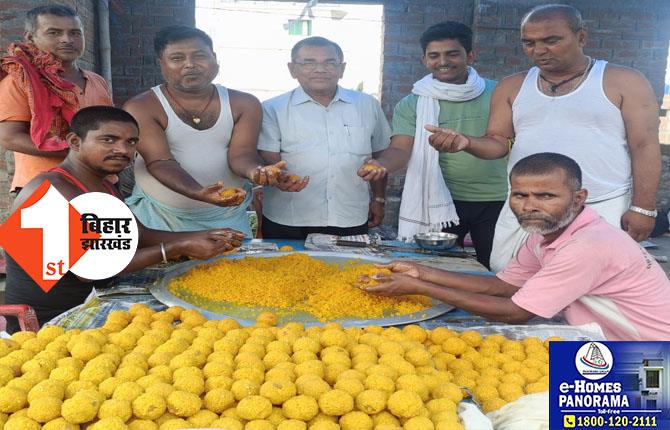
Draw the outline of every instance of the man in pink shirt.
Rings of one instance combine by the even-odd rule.
[[[670,281],[653,258],[623,231],[610,225],[593,210],[584,206],[588,191],[581,188],[581,170],[575,161],[563,155],[551,153],[538,153],[520,160],[510,172],[510,206],[520,224],[531,235],[514,259],[494,277],[459,274],[416,264],[396,261],[386,265],[393,273],[389,275],[376,275],[379,285],[366,288],[371,293],[387,295],[424,294],[483,317],[509,323],[523,323],[536,316],[548,318],[561,314],[570,325],[577,325],[595,322],[599,324],[608,340],[670,340]]]

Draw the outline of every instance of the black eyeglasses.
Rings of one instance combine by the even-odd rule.
[[[299,62],[296,61],[292,63],[298,65],[305,71],[310,72],[316,70],[320,65],[324,70],[329,71],[334,71],[344,63],[334,61],[316,62],[311,61]]]

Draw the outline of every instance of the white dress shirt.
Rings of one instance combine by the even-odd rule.
[[[271,221],[288,226],[320,226],[351,227],[363,224],[367,221],[370,200],[368,183],[362,180],[357,174],[358,169],[371,154],[386,149],[389,145],[391,130],[378,101],[369,95],[339,87],[331,103],[326,107],[313,100],[299,87],[291,91],[263,102],[263,122],[258,144],[260,150],[280,153],[281,159],[286,161],[288,170],[302,176],[310,176],[310,183],[301,192],[283,192],[273,187],[266,187],[264,192],[263,213]]]

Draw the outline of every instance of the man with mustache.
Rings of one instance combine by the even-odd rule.
[[[496,82],[481,77],[471,65],[475,59],[471,28],[459,22],[447,21],[430,26],[422,35],[420,41],[423,52],[422,62],[430,73],[415,83],[411,94],[402,99],[395,107],[393,118],[393,134],[390,147],[375,161],[391,172],[407,167],[400,211],[399,237],[411,238],[417,233],[438,229],[458,234],[461,246],[466,233],[471,235],[479,262],[488,268],[496,221],[507,196],[506,159],[484,160],[467,153],[438,153],[428,144],[429,130],[436,126],[452,128],[460,132],[480,136],[484,134],[489,115],[489,106]]]
[[[165,83],[154,87],[127,102],[124,108],[134,116],[140,125],[141,136],[134,168],[136,182],[132,194],[126,201],[140,221],[152,228],[175,231],[192,231],[206,228],[227,227],[242,231],[248,236],[252,236],[246,211],[252,197],[252,184],[275,186],[287,175],[281,170],[286,163],[265,166],[256,149],[262,114],[260,104],[254,96],[212,83],[219,69],[211,38],[201,30],[186,26],[172,26],[159,31],[154,38],[154,47]],[[230,189],[230,194],[223,189]]]
[[[68,151],[68,145],[64,138],[68,131],[68,122],[79,108],[95,105],[113,105],[107,82],[100,76],[79,67],[77,61],[85,51],[85,40],[81,20],[74,10],[64,5],[50,5],[33,8],[26,14],[24,42],[10,45],[7,56],[3,57],[0,73],[0,142],[6,149],[14,152],[15,168],[10,191],[16,193],[39,173],[54,167],[63,161]]]
[[[509,204],[519,223],[529,236],[514,259],[496,276],[465,275],[396,260],[388,265],[393,274],[376,276],[379,285],[366,288],[369,293],[388,295],[423,294],[478,315],[508,323],[524,323],[536,316],[551,318],[560,313],[571,326],[597,322],[602,328],[607,340],[670,340],[670,281],[656,261],[624,231],[611,225],[585,204],[589,192],[582,187],[582,172],[575,161],[563,155],[554,153],[538,153],[519,160],[511,170]]]
[[[343,236],[367,234],[368,228],[381,224],[384,214],[386,178],[378,174],[381,169],[370,160],[388,147],[390,130],[386,119],[378,101],[365,93],[342,88],[338,83],[343,76],[346,66],[342,49],[336,42],[320,37],[309,37],[296,43],[291,50],[291,60],[288,66],[291,76],[300,83],[297,88],[263,102],[263,122],[258,146],[261,156],[268,162],[282,161],[305,177],[294,176],[276,188],[264,190],[262,237],[304,239],[311,233],[319,233]],[[299,191],[305,189],[301,193],[287,194],[282,191]]]
[[[585,186],[589,191],[588,205],[614,226],[620,227],[638,242],[645,239],[653,229],[656,215],[656,193],[660,179],[661,161],[658,133],[659,115],[655,94],[647,80],[639,71],[592,58],[583,52],[588,37],[580,12],[571,6],[552,4],[534,7],[521,21],[521,40],[524,52],[536,65],[530,69],[502,79],[493,95],[488,127],[484,137],[471,136],[449,129],[435,130],[430,143],[440,151],[450,152],[463,150],[479,157],[489,159],[503,156],[509,152],[509,170],[519,160],[531,154],[548,151],[561,153],[574,159],[583,169]],[[490,264],[494,271],[500,270],[514,255],[526,238],[507,203],[503,208],[497,223]]]
[[[15,200],[14,206],[15,210],[47,179],[68,201],[86,192],[100,192],[112,194],[118,197],[114,188],[105,178],[109,175],[117,174],[129,165],[134,156],[136,146],[139,140],[139,131],[137,123],[131,115],[121,109],[105,106],[95,106],[82,109],[72,118],[71,129],[66,138],[70,146],[70,151],[65,159],[59,166],[39,175],[27,184]],[[181,257],[207,259],[238,246],[244,235],[240,232],[228,229],[216,229],[203,231],[179,233],[149,229],[139,223],[139,246],[132,260],[122,273],[132,272],[153,264]],[[7,271],[5,300],[6,304],[28,304],[34,308],[41,325],[63,312],[84,302],[93,287],[103,288],[111,284],[114,278],[90,282],[81,279],[69,272],[46,294],[11,257],[7,254]],[[10,330],[16,329],[15,321],[10,321]]]

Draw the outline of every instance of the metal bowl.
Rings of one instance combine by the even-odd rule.
[[[454,246],[458,237],[456,234],[443,232],[430,232],[426,233],[422,233],[414,235],[414,239],[418,246],[424,249],[431,250],[444,250]]]

